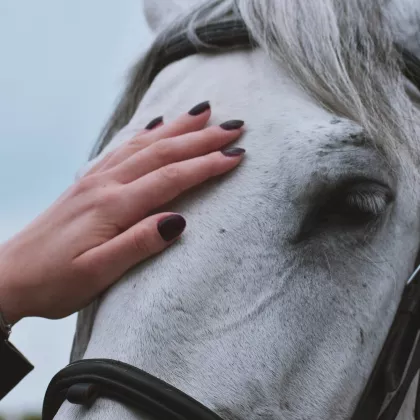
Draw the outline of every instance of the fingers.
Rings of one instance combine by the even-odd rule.
[[[111,179],[121,183],[129,183],[155,170],[172,163],[197,157],[225,147],[229,143],[238,139],[242,132],[241,127],[244,123],[238,120],[230,121],[231,125],[229,129],[221,128],[225,125],[219,126],[214,126],[198,131],[158,141],[136,153],[110,170],[107,174]],[[236,125],[231,124],[236,122]]]
[[[109,167],[111,167],[110,162],[112,158],[115,158],[115,154],[119,152],[124,145],[108,153],[94,165],[90,169],[85,175],[90,175],[94,173],[98,173],[104,170]],[[145,128],[137,133],[135,136],[140,137],[159,126],[163,124],[163,117],[162,116],[155,118],[147,124]]]
[[[111,159],[119,149],[118,147],[116,150],[112,150],[112,151],[108,153],[87,171],[84,176],[90,175],[94,173],[98,173],[104,170],[105,170]],[[146,133],[147,131],[146,129],[142,129],[136,136],[140,136]]]
[[[150,131],[140,133],[130,140],[115,150],[112,155],[105,164],[101,166],[101,171],[108,170],[122,162],[137,152],[160,140],[203,129],[207,123],[211,115],[211,111],[209,102],[204,102],[195,106],[186,114],[182,115],[172,122],[167,124],[161,125]]]
[[[143,220],[109,241],[95,248],[89,250],[75,259],[74,262],[78,267],[82,267],[90,273],[95,273],[94,277],[99,283],[97,293],[106,288],[114,281],[121,277],[126,271],[138,263],[162,251],[175,242],[185,229],[186,224],[185,220],[182,216],[171,213],[163,213],[151,216]]]
[[[207,155],[198,157],[180,162],[171,164],[148,174],[137,180],[122,186],[121,196],[125,203],[121,203],[121,209],[125,208],[125,212],[121,211],[119,215],[122,219],[118,222],[120,226],[129,226],[134,223],[140,218],[154,209],[172,200],[186,190],[202,183],[212,177],[220,175],[233,169],[239,164],[246,150],[238,148],[232,148],[223,151],[214,152]]]

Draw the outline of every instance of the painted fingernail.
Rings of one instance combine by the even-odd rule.
[[[158,230],[162,238],[166,241],[170,241],[178,237],[184,230],[186,226],[186,221],[182,216],[178,215],[172,215],[165,218],[158,223]]]
[[[189,115],[193,116],[197,116],[205,112],[206,110],[210,109],[210,105],[209,101],[205,101],[205,102],[200,103],[192,108],[188,113]]]
[[[233,130],[241,128],[244,124],[244,121],[240,120],[230,120],[221,124],[220,127],[225,130]]]
[[[228,157],[236,157],[242,155],[246,152],[246,150],[242,148],[229,148],[221,151],[223,155],[227,156]]]
[[[163,122],[163,116],[160,116],[155,118],[146,125],[145,129],[150,130],[154,128],[158,125]]]

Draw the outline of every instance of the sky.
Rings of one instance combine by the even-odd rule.
[[[83,164],[123,86],[128,69],[148,46],[152,38],[143,17],[141,0],[63,0],[0,0],[0,47],[1,55],[0,78],[0,242],[4,242],[50,205],[73,181],[75,173]],[[63,320],[53,321],[34,318],[21,321],[13,329],[11,340],[35,366],[35,370],[0,403],[0,414],[18,413],[22,410],[40,411],[44,393],[49,381],[55,373],[67,364],[73,335],[76,317],[72,316]]]

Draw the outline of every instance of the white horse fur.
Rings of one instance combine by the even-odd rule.
[[[168,121],[203,100],[211,100],[213,125],[234,117],[246,120],[247,132],[237,144],[247,149],[247,157],[239,169],[167,206],[185,216],[189,226],[182,240],[167,251],[133,269],[101,298],[80,314],[72,358],[113,358],[132,364],[176,386],[228,420],[343,420],[351,417],[391,325],[404,285],[414,265],[420,239],[419,112],[414,100],[420,93],[403,78],[395,41],[420,54],[420,5],[418,1],[306,0],[145,0],[145,10],[150,26],[160,32],[152,49],[133,70],[131,82],[102,138],[106,151],[128,139],[154,117],[163,113]],[[260,47],[254,50],[238,50],[188,57],[165,68],[149,87],[146,77],[154,66],[155,52],[169,35],[187,30],[194,43],[196,26],[242,17]],[[100,399],[90,409],[64,404],[56,417],[61,420],[85,419],[158,420],[119,403]],[[409,398],[398,420],[412,420],[413,397]]]

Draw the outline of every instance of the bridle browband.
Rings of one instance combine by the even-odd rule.
[[[247,49],[256,47],[257,45],[250,35],[246,26],[243,21],[237,20],[232,20],[223,22],[210,24],[196,29],[197,36],[201,41],[203,45],[197,45],[190,42],[185,33],[180,34],[170,38],[162,48],[157,53],[157,63],[149,81],[150,85],[157,74],[170,64],[179,60],[198,53],[210,53],[224,49],[238,49],[242,48]]]
[[[165,420],[223,420],[219,416],[191,397],[161,380],[133,366],[113,360],[105,359],[85,359],[70,364],[54,376],[49,385],[44,400],[42,418],[46,420],[52,420],[65,400],[88,407],[99,397],[109,398]],[[389,333],[366,386],[351,420],[392,420],[396,418],[415,375],[420,371],[420,260],[419,255],[416,262],[417,268],[407,283],[402,295],[401,301]],[[244,22],[239,20],[231,20],[197,29],[197,34],[203,45],[198,47],[190,42],[185,33],[176,36],[168,40],[166,44],[157,54],[157,63],[151,75],[150,84],[158,73],[171,63],[191,55],[202,52],[213,52],[215,48],[251,48],[257,45],[250,36]],[[405,49],[399,48],[404,65],[403,71],[406,77],[420,90],[420,60]],[[420,387],[419,385],[414,416],[416,420],[420,420]]]

